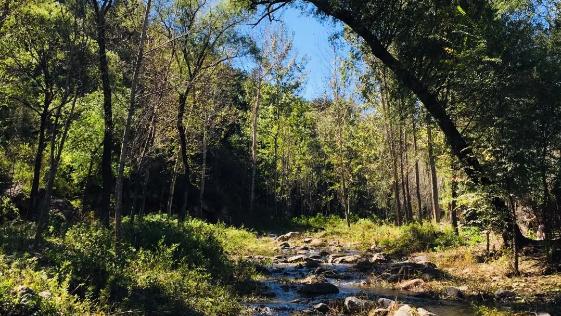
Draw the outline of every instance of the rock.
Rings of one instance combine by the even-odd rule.
[[[372,263],[381,263],[386,262],[388,261],[384,254],[380,253],[377,253],[375,254],[368,260]]]
[[[323,257],[328,256],[330,254],[327,250],[323,250],[321,251],[320,251],[319,255]]]
[[[395,304],[395,301],[387,298],[379,298],[377,302],[379,306],[380,306],[387,309],[388,308]]]
[[[304,284],[299,288],[298,292],[302,293],[301,294],[313,296],[316,295],[335,294],[339,293],[339,289],[334,285],[328,282],[317,282],[319,283]]]
[[[276,241],[283,242],[287,241],[295,237],[300,235],[300,233],[298,232],[289,232],[289,233],[279,236],[276,239]]]
[[[307,258],[306,257],[304,266],[308,268],[316,268],[320,267],[321,263],[321,261],[315,259]]]
[[[279,244],[278,248],[281,249],[287,249],[291,247],[291,245],[287,242],[281,242],[283,243]]]
[[[336,259],[346,256],[343,254],[330,254],[328,257],[327,262],[330,263],[334,263]]]
[[[42,291],[37,294],[44,299],[47,299],[51,298],[52,294],[50,291],[46,290]]]
[[[464,297],[464,294],[462,290],[456,287],[447,287],[445,290],[446,297],[456,299],[460,299]]]
[[[389,314],[389,310],[387,309],[381,308],[377,308],[369,312],[368,316],[385,316]]]
[[[363,272],[367,272],[373,270],[374,266],[374,264],[368,260],[364,259],[361,259],[356,263],[354,268],[358,271]]]
[[[506,290],[497,290],[494,294],[497,299],[502,300],[512,299],[516,297],[516,293],[512,291]]]
[[[371,308],[375,303],[367,300],[360,299],[356,297],[350,296],[352,297],[346,297],[344,301],[344,307],[346,312],[351,313],[356,313]]]
[[[401,283],[400,288],[403,290],[407,290],[423,285],[425,282],[421,279],[413,279],[411,280],[405,281]]]
[[[310,241],[309,245],[312,247],[321,247],[325,245],[325,242],[323,240],[319,239],[314,239]]]
[[[305,255],[294,255],[296,256],[292,256],[286,259],[287,262],[290,263],[305,262],[307,258]]]
[[[304,241],[302,242],[306,243],[310,243],[313,239],[311,238],[306,238],[302,240]]]
[[[362,257],[358,255],[352,255],[350,256],[345,256],[337,258],[333,260],[333,263],[338,264],[342,264],[346,263],[347,264],[355,263]]]
[[[319,303],[313,306],[313,308],[317,311],[322,312],[320,313],[325,313],[329,312],[330,309],[328,305],[324,303]]]
[[[34,295],[35,294],[34,290],[28,287],[23,285],[19,285],[14,288],[13,291],[17,296],[22,296],[28,294]]]
[[[414,315],[413,310],[409,305],[403,305],[399,307],[399,309],[392,315],[397,316],[412,316]]]
[[[257,307],[256,309],[255,307],[256,316],[270,316],[274,315],[274,314],[273,310],[269,307]]]
[[[426,310],[422,308],[416,308],[418,316],[437,316],[437,315]]]

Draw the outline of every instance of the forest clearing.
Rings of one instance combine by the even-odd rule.
[[[561,315],[561,0],[0,0],[0,315],[236,315],[253,316],[324,315],[405,316],[452,315]]]

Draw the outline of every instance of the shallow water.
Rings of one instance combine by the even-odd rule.
[[[372,287],[364,287],[360,284],[367,280],[368,275],[352,269],[353,264],[334,264],[324,263],[320,266],[326,270],[335,271],[336,278],[327,278],[327,281],[339,287],[339,293],[310,297],[304,296],[297,292],[297,286],[286,285],[300,280],[312,274],[315,269],[305,268],[298,264],[282,263],[274,263],[268,267],[270,272],[269,276],[263,282],[274,296],[247,305],[255,311],[253,315],[274,315],[285,316],[292,315],[294,312],[312,308],[316,303],[327,302],[352,296],[373,300],[383,297],[387,298],[416,307],[421,307],[440,316],[457,315],[476,315],[469,305],[441,300],[435,300],[416,296],[411,292]],[[318,254],[317,250],[311,250],[304,255],[309,256]],[[341,254],[352,255],[358,253],[355,251],[342,251]],[[292,250],[288,249],[284,253],[289,256]]]

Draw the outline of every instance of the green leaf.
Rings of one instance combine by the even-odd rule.
[[[463,15],[464,15],[468,14],[464,11],[464,9],[459,5],[456,7],[459,13]]]

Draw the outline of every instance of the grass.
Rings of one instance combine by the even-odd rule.
[[[333,240],[361,250],[365,250],[373,246],[382,248],[390,254],[405,256],[414,252],[438,250],[467,245],[479,243],[481,239],[478,229],[467,229],[459,236],[455,235],[452,228],[447,225],[436,225],[429,222],[415,223],[399,226],[382,222],[375,219],[362,219],[354,220],[349,228],[345,220],[334,216],[328,217],[317,216],[298,218],[294,220],[295,226],[304,227],[316,237]]]
[[[36,251],[30,248],[34,227],[32,223],[13,221],[0,226],[0,314],[21,315],[47,315],[100,313],[113,314],[121,313],[187,315],[238,315],[241,309],[236,290],[237,284],[254,277],[256,272],[250,264],[239,259],[244,255],[258,253],[272,253],[272,246],[258,239],[257,235],[249,230],[209,224],[193,219],[183,222],[161,215],[149,215],[132,221],[127,217],[123,223],[124,236],[120,256],[115,253],[112,243],[112,230],[95,224],[81,224],[65,227],[51,228],[44,245]]]

